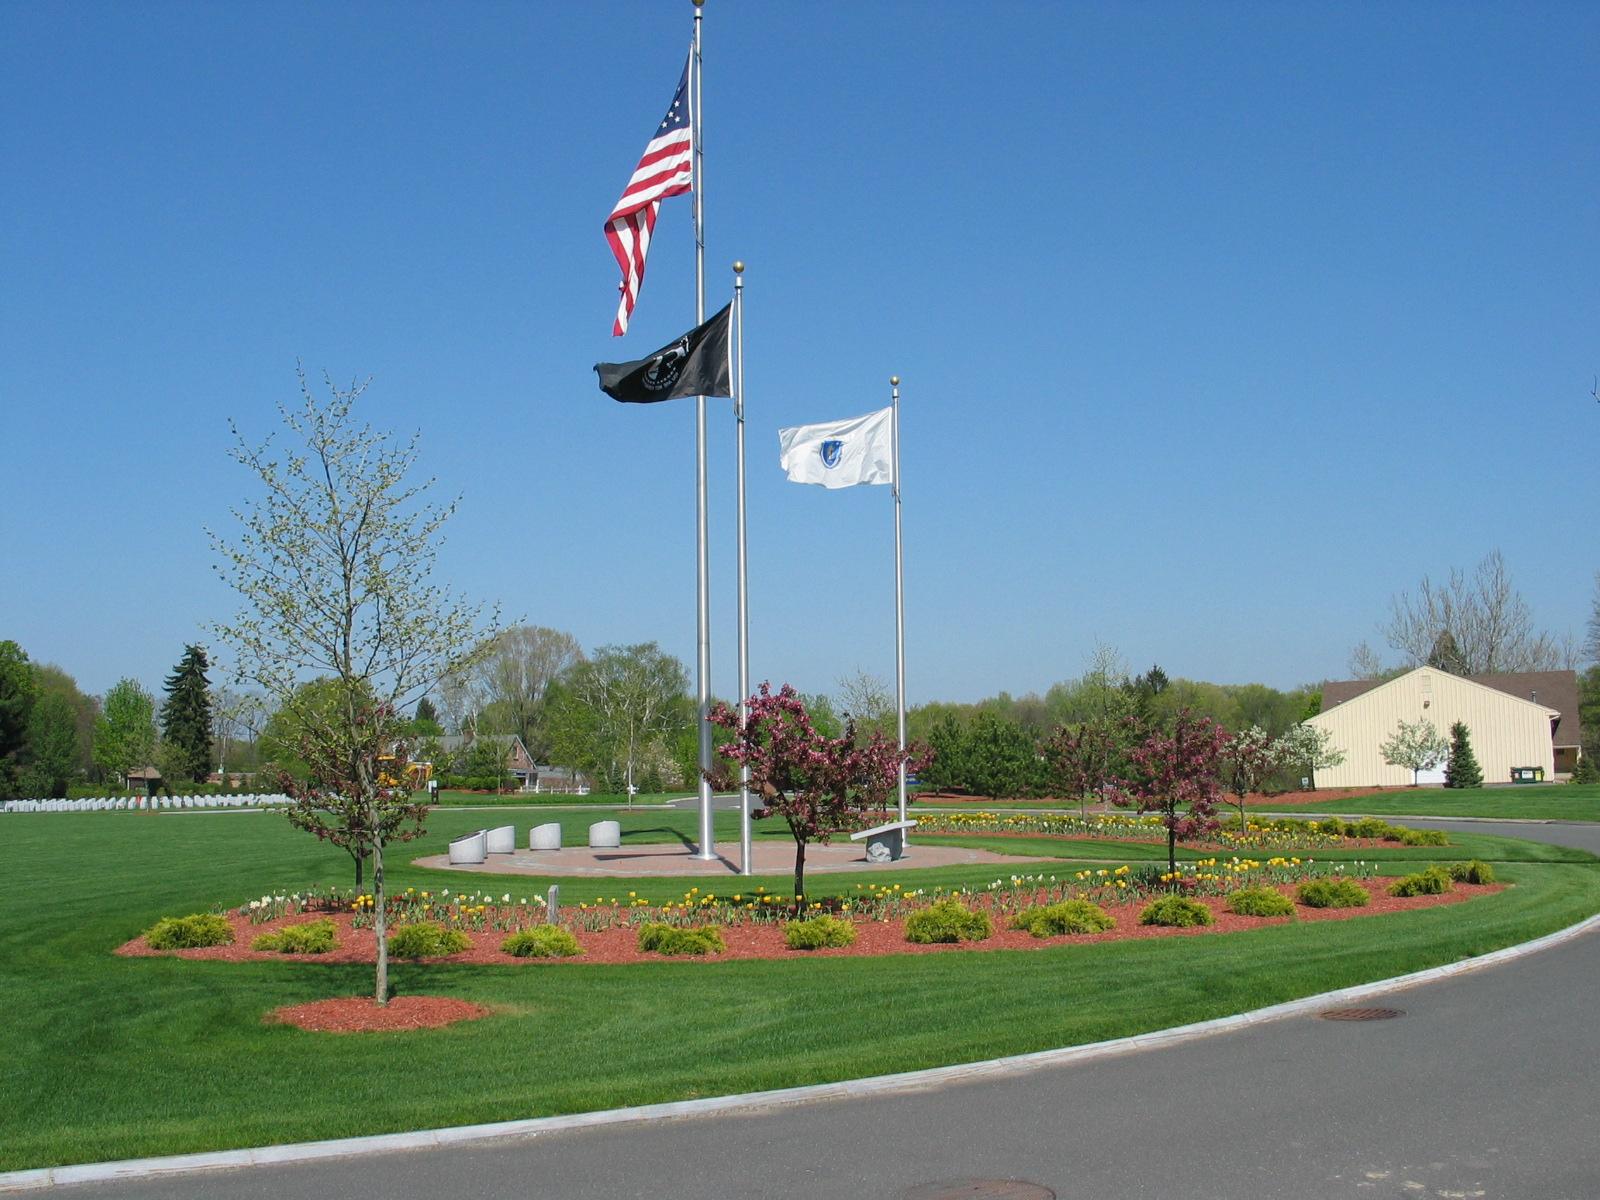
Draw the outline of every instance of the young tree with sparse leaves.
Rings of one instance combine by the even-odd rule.
[[[1385,763],[1413,770],[1413,786],[1417,785],[1421,770],[1434,768],[1445,761],[1450,746],[1428,719],[1421,718],[1415,722],[1400,721],[1394,734],[1379,746]]]
[[[223,562],[218,570],[245,602],[238,615],[215,630],[233,651],[237,678],[254,683],[287,714],[309,772],[307,781],[285,779],[300,820],[366,840],[372,862],[372,891],[377,957],[374,994],[379,1005],[389,1000],[383,846],[409,829],[420,830],[424,806],[413,805],[405,781],[391,782],[383,759],[395,751],[402,712],[444,677],[469,667],[494,629],[484,629],[480,607],[466,604],[432,579],[442,530],[456,506],[427,501],[434,480],[413,481],[420,438],[398,439],[359,420],[355,410],[365,384],[315,394],[299,371],[300,400],[278,408],[290,444],[251,443],[230,423],[236,441],[230,455],[256,478],[261,493],[235,512],[241,526],[232,540],[211,535]],[[306,704],[301,684],[318,675],[332,681],[331,704]]]
[[[1130,753],[1131,778],[1120,782],[1114,802],[1122,806],[1136,808],[1139,813],[1158,812],[1167,833],[1170,872],[1176,872],[1175,848],[1178,841],[1196,840],[1219,828],[1215,807],[1220,798],[1223,758],[1229,739],[1227,731],[1209,718],[1194,715],[1188,708],[1179,709],[1168,727],[1150,732]]]

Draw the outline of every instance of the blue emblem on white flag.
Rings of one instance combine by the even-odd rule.
[[[779,429],[780,465],[792,482],[813,484],[832,489],[864,484],[892,484],[894,479],[893,409],[885,408],[860,417]]]

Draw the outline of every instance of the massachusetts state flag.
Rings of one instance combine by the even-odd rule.
[[[693,154],[688,61],[666,114],[654,132],[625,189],[606,221],[606,236],[622,272],[621,297],[613,328],[614,337],[623,335],[638,298],[644,274],[646,258],[661,200],[693,190]]]
[[[892,484],[894,458],[892,408],[885,408],[864,416],[848,420],[779,429],[780,463],[791,482],[816,484],[829,488],[840,488],[861,484]]]

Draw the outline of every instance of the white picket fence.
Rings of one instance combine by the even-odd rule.
[[[0,813],[79,812],[136,810],[141,811],[193,809],[259,809],[289,804],[289,796],[278,794],[244,794],[185,796],[131,797],[67,799],[19,799],[0,802]]]

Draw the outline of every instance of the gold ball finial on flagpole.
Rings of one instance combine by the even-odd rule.
[[[699,8],[703,6],[704,0],[692,0],[694,7]]]
[[[745,265],[742,260],[736,260],[732,265],[732,269],[737,274],[742,274],[745,269]]]
[[[895,375],[890,378],[891,385],[897,387],[901,381],[899,375]]]

